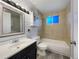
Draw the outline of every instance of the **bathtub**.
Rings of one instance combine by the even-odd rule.
[[[44,38],[43,37],[42,42],[48,45],[47,49],[53,53],[54,53],[65,56],[70,57],[70,48],[67,44],[67,43],[63,41],[50,39]]]

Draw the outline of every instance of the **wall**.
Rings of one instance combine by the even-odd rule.
[[[67,10],[65,9],[59,12],[53,13],[54,12],[49,13],[45,13],[43,17],[43,24],[42,29],[43,29],[42,33],[42,37],[45,38],[53,39],[58,40],[62,40],[68,43],[69,45],[70,43],[70,34],[68,30],[67,23]],[[47,16],[51,15],[50,16],[57,15],[61,16],[59,18],[59,24],[47,25],[46,25],[45,21],[46,23],[45,19]]]

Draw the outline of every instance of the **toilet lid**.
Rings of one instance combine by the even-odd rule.
[[[40,43],[38,46],[38,48],[45,50],[47,49],[47,44],[45,43]]]

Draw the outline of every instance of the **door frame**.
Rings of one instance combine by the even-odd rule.
[[[71,45],[71,54],[70,59],[78,59],[78,8],[77,10],[78,6],[78,0],[71,0],[71,23],[70,21],[71,25],[71,42],[75,41],[76,43],[76,45],[72,44]]]

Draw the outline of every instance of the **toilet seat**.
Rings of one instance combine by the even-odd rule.
[[[42,50],[46,50],[48,46],[46,45],[48,44],[41,42],[43,43],[38,44],[38,48]]]
[[[46,52],[48,45],[47,47],[47,43],[46,45],[43,41],[42,43],[39,43],[38,46],[38,52],[36,52],[40,55],[38,56],[44,56],[42,57],[46,56]]]

